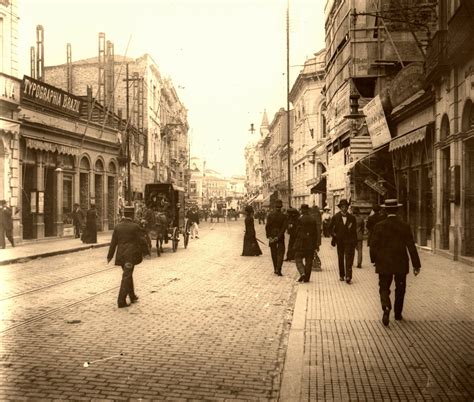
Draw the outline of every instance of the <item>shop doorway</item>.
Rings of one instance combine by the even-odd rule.
[[[44,233],[45,237],[50,237],[56,235],[55,225],[54,223],[55,217],[56,205],[55,207],[57,196],[56,192],[55,179],[55,172],[53,167],[45,167],[44,178],[45,183],[44,192]]]
[[[24,164],[22,166],[22,182],[21,205],[22,235],[23,239],[33,239],[35,235],[33,223],[32,198],[33,196],[33,202],[36,204],[35,178],[36,170],[34,165]]]
[[[102,232],[103,226],[104,209],[103,202],[103,176],[96,173],[95,178],[95,201],[98,218],[97,221],[97,230]]]
[[[474,137],[465,142],[465,151],[466,159],[465,157],[466,187],[465,198],[464,202],[465,208],[464,220],[465,232],[465,254],[468,256],[474,256]]]
[[[441,249],[449,249],[449,231],[451,220],[450,206],[451,206],[449,193],[450,189],[450,148],[448,147],[442,150],[442,175],[443,173],[442,182],[442,211],[441,234]]]
[[[107,179],[107,190],[108,188],[107,195],[108,199],[107,200],[108,225],[108,229],[111,230],[114,228],[115,224],[115,217],[116,217],[115,213],[116,209],[115,196],[115,178],[112,176],[108,176]]]
[[[87,173],[80,173],[80,184],[79,182],[80,189],[79,200],[80,206],[83,211],[87,211],[89,208],[89,174]]]

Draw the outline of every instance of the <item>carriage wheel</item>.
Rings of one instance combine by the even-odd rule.
[[[178,246],[179,238],[179,232],[177,227],[176,226],[173,230],[172,239],[172,248],[173,252],[176,252]]]
[[[189,240],[189,232],[186,230],[185,230],[183,235],[184,239],[184,248],[188,248],[187,247]]]

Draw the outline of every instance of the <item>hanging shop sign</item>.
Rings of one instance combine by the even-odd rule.
[[[379,95],[376,95],[363,109],[364,113],[366,116],[367,129],[371,138],[373,148],[375,149],[391,141],[391,136],[380,99]]]
[[[21,84],[21,93],[22,99],[28,99],[28,100],[44,107],[47,107],[66,114],[77,117],[80,115],[81,99],[60,89],[39,81],[25,75]]]
[[[418,92],[423,89],[424,76],[423,65],[424,64],[416,62],[408,65],[398,72],[391,84],[389,91],[390,99],[392,107],[394,108]]]

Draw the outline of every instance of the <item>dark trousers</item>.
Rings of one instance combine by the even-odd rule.
[[[295,260],[296,266],[300,275],[300,276],[304,276],[304,282],[308,282],[310,279],[313,263],[314,254],[314,250],[306,250],[302,251],[295,251]]]
[[[285,251],[285,244],[283,240],[279,240],[279,241],[271,243],[270,244],[271,255],[275,273],[281,273]]]
[[[358,240],[357,243],[356,247],[357,253],[357,265],[359,268],[362,264],[363,254],[363,240]]]
[[[75,238],[80,238],[81,236],[81,225],[82,224],[78,223],[74,225],[74,230]]]
[[[122,264],[122,270],[123,270],[121,283],[119,292],[118,297],[118,306],[126,304],[126,300],[127,294],[132,302],[136,297],[134,290],[133,276],[134,266],[132,263],[126,263]]]
[[[351,244],[339,243],[338,241],[337,246],[338,261],[339,273],[340,278],[352,279],[352,269],[355,252],[355,246]]]
[[[14,243],[13,235],[12,230],[2,228],[4,227],[0,225],[0,248],[4,249],[6,246],[5,237],[8,239],[13,247],[15,246]]]
[[[287,254],[286,260],[294,260],[295,258],[294,244],[296,239],[296,236],[294,235],[290,235],[289,238]]]
[[[379,273],[379,291],[382,308],[384,310],[386,309],[391,310],[392,306],[390,298],[390,288],[393,280],[395,277],[395,301],[394,310],[395,316],[401,315],[403,309],[404,297],[406,289],[406,274],[403,274]]]

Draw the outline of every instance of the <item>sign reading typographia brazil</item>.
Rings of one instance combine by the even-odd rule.
[[[391,141],[391,137],[389,129],[382,106],[379,95],[376,95],[363,109],[363,111],[366,116],[366,121],[369,134],[371,138],[373,149],[377,148]]]
[[[80,112],[81,102],[80,98],[77,97],[60,89],[39,81],[27,76],[24,76],[21,86],[21,95],[23,99],[27,99],[33,102],[73,116],[79,116]]]

